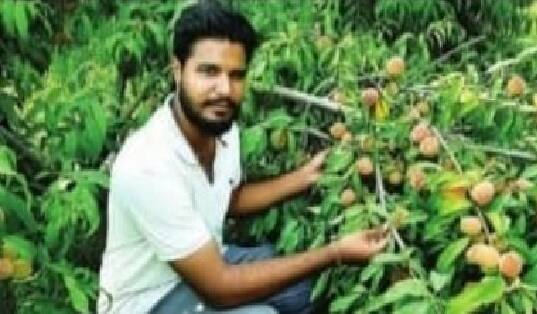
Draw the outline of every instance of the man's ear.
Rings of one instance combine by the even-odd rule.
[[[174,56],[173,55],[171,63],[172,65],[172,72],[175,84],[177,85],[175,86],[179,86],[180,81],[181,77],[181,64],[179,60]]]

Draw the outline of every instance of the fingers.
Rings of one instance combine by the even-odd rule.
[[[311,164],[315,165],[316,168],[320,167],[324,162],[326,158],[329,151],[328,149],[327,149],[320,152],[315,155],[311,162]]]
[[[373,229],[365,230],[361,232],[361,233],[366,240],[371,241],[377,241],[386,238],[390,231],[388,227],[387,226],[383,226]]]
[[[387,245],[389,237],[385,237],[381,239],[373,243],[372,242],[372,247],[374,251],[374,252],[378,252],[385,248],[386,244]]]

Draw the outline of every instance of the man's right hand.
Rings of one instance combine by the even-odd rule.
[[[370,258],[382,250],[386,245],[389,238],[389,230],[383,227],[374,229],[364,230],[352,234],[346,235],[340,239],[332,243],[331,245],[334,249],[338,260],[347,263],[352,263],[361,262]]]

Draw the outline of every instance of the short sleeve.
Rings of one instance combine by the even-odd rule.
[[[169,261],[187,257],[201,247],[211,239],[211,235],[202,217],[194,210],[193,201],[188,188],[184,182],[171,179],[167,176],[154,173],[148,174],[128,174],[116,173],[111,187],[135,223],[137,228],[154,249],[158,258],[163,261]]]

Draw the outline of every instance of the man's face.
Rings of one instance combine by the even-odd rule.
[[[182,66],[178,69],[178,62],[175,60],[174,75],[179,87],[178,91],[180,99],[181,107],[187,119],[204,133],[213,136],[217,136],[228,130],[238,115],[239,105],[243,99],[246,68],[246,55],[243,47],[240,43],[236,43],[223,39],[203,39],[198,41],[193,45],[191,54]]]

